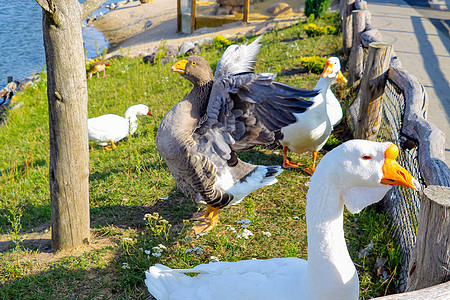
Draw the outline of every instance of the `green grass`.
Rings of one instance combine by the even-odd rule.
[[[155,135],[161,119],[170,108],[186,96],[191,87],[189,82],[170,70],[170,65],[145,65],[140,58],[124,58],[111,59],[106,78],[88,80],[89,100],[89,117],[110,113],[122,115],[129,106],[140,103],[148,104],[154,116],[139,116],[139,127],[134,135],[120,142],[114,151],[104,152],[102,148],[90,142],[90,192],[92,243],[90,248],[54,255],[48,253],[49,235],[38,243],[30,238],[35,232],[44,234],[50,223],[48,116],[45,73],[41,75],[41,80],[17,95],[16,102],[23,102],[23,107],[9,112],[7,125],[0,128],[0,154],[3,158],[0,162],[0,228],[2,235],[0,257],[0,299],[147,299],[149,295],[144,284],[144,271],[157,262],[176,268],[185,268],[216,259],[224,261],[235,261],[244,259],[295,256],[306,259],[307,249],[305,215],[305,198],[309,177],[297,170],[286,171],[278,177],[280,183],[254,192],[239,205],[221,210],[220,224],[210,233],[198,238],[193,236],[188,219],[199,209],[179,191],[163,160],[159,156],[155,148]],[[341,36],[331,35],[303,39],[304,33],[301,24],[265,35],[255,71],[277,73],[279,81],[304,88],[313,88],[320,75],[308,73],[299,63],[300,56],[341,56]],[[385,217],[371,210],[365,210],[358,216],[347,215],[346,230],[352,256],[357,264],[361,280],[361,299],[382,295],[389,284],[388,292],[394,292],[395,278],[389,283],[380,282],[372,263],[379,257],[388,259],[384,266],[394,274],[398,255]],[[283,156],[272,147],[255,149],[241,154],[241,159],[257,164],[280,165]],[[223,52],[224,48],[209,48],[201,53],[214,67]],[[352,94],[345,86],[337,85],[334,90],[345,108]],[[303,165],[310,164],[310,155],[290,153],[291,159]],[[242,235],[244,229],[236,221],[250,219],[249,229],[254,234],[246,239]],[[372,240],[375,246],[363,261],[356,256]],[[336,15],[317,21],[321,25],[336,25]],[[17,242],[7,244],[15,236]],[[149,217],[158,212],[158,219]],[[332,147],[340,141],[333,140]]]

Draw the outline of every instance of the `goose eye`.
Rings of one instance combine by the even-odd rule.
[[[196,65],[196,62],[194,61],[193,60],[192,65]]]
[[[362,157],[363,160],[369,160],[373,158],[369,155],[365,155],[363,156]]]

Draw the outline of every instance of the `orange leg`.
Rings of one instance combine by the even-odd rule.
[[[298,168],[298,164],[296,163],[290,162],[287,157],[288,146],[284,146],[283,149],[283,168]]]
[[[313,151],[312,156],[313,159],[311,168],[304,168],[303,171],[304,171],[310,175],[312,175],[314,173],[315,169],[315,162],[317,158],[318,153],[317,151]]]
[[[110,141],[110,143],[113,149],[117,148],[116,147],[115,143],[112,141]]]
[[[219,210],[221,210],[217,207],[213,207],[208,205],[207,208],[206,212],[202,214],[199,216],[192,218],[191,220],[201,221],[201,223],[197,225],[193,226],[193,227],[195,234],[199,234],[208,231],[212,230],[218,223]]]

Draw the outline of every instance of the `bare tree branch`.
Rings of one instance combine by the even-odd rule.
[[[49,5],[48,0],[36,0],[37,3],[41,6],[44,11],[49,12],[50,12],[50,8]]]
[[[86,0],[82,5],[83,7],[82,20],[86,19],[92,12],[103,4],[106,0]],[[35,0],[37,1],[39,0]]]
[[[50,24],[57,26],[60,24],[60,13],[55,4],[52,0],[36,0],[36,1],[42,8],[43,9]]]

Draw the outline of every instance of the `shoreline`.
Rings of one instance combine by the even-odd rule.
[[[203,27],[196,30],[191,34],[181,33],[177,33],[177,0],[156,0],[142,4],[138,1],[132,1],[108,12],[96,20],[92,21],[90,26],[94,26],[98,30],[102,32],[106,40],[109,44],[107,53],[103,59],[108,59],[114,56],[123,55],[135,57],[149,55],[157,51],[162,41],[168,46],[178,49],[181,44],[186,41],[196,42],[202,38],[209,37],[213,38],[218,35],[222,35],[231,38],[238,36],[248,36],[258,35],[268,31],[272,31],[276,27],[280,29],[298,23],[303,14],[301,8],[298,9],[299,13],[294,13],[287,15],[281,15],[265,20],[251,20],[247,24],[240,21],[230,23],[217,27]]]

